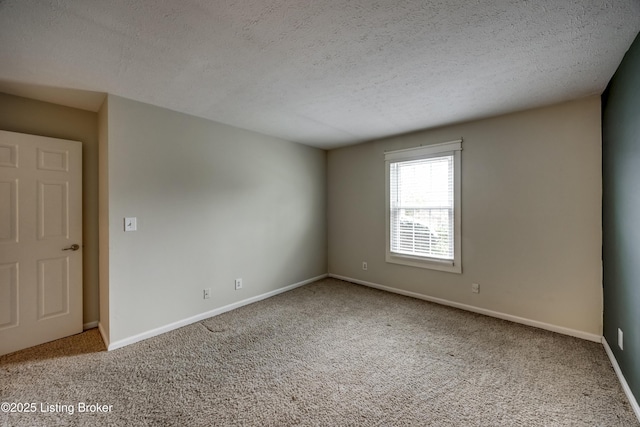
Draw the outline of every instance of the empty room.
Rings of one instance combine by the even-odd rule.
[[[261,426],[640,426],[640,197],[640,3],[636,0],[437,0],[415,1],[332,0],[323,2],[188,0],[0,0],[0,426],[110,425]]]

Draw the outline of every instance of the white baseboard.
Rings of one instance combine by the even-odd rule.
[[[622,386],[624,392],[627,397],[634,412],[640,422],[640,407],[624,376],[610,347],[604,336],[602,338],[602,343],[607,354],[610,360],[616,374]]]
[[[330,273],[328,276],[334,278],[378,289],[435,303],[489,316],[551,331],[599,343],[601,342],[602,336],[582,331],[572,329],[512,315],[456,302],[395,288],[361,280],[342,276]]]
[[[83,331],[84,331],[98,327],[98,321],[94,321],[92,322],[84,323],[83,326]]]
[[[129,345],[170,331],[202,320],[219,315],[224,313],[268,298],[308,284],[327,277],[327,273],[282,288],[259,295],[218,308],[181,320],[126,338],[112,342],[107,339],[100,325],[99,328],[106,346],[109,351]]]

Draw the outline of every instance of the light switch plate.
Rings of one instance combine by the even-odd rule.
[[[136,231],[137,229],[137,218],[135,217],[125,217],[124,220],[124,230],[125,232],[132,231]]]

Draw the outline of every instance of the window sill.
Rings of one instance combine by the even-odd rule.
[[[452,261],[441,261],[434,259],[429,259],[392,253],[386,253],[386,262],[391,263],[415,267],[428,269],[447,272],[461,274],[462,270],[460,263],[456,264]]]

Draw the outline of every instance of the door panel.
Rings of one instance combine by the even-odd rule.
[[[39,320],[61,315],[65,315],[69,313],[69,261],[68,257],[61,257],[61,258],[42,260],[38,260],[38,306],[39,310],[38,315]]]
[[[12,263],[0,265],[0,330],[7,328],[13,327],[17,325],[18,311],[18,280],[17,275],[18,267],[18,263]]]
[[[17,167],[17,146],[14,144],[0,143],[0,167]]]
[[[50,150],[38,149],[38,169],[43,170],[61,171],[66,172],[68,171],[68,160],[69,154],[68,150]]]
[[[68,182],[38,182],[38,240],[61,238],[68,238],[68,226],[69,222],[68,201]]]
[[[17,180],[6,180],[4,181],[0,181],[0,199],[3,203],[0,206],[0,243],[4,243],[17,242],[17,203],[16,196]]]
[[[81,200],[81,143],[77,142],[9,132],[0,131],[0,355],[82,332],[82,223]],[[80,245],[78,250],[65,250],[74,244]]]

